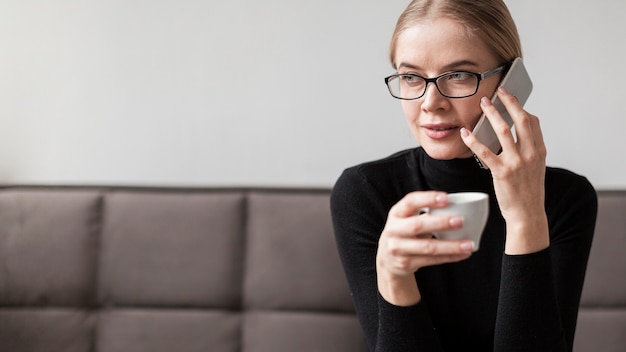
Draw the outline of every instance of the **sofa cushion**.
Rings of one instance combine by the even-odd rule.
[[[113,192],[106,195],[104,205],[104,218],[100,264],[100,297],[102,306],[198,307],[228,309],[238,309],[241,305],[242,274],[244,258],[243,248],[244,240],[243,223],[244,198],[242,193],[198,193],[156,192],[152,193],[134,192]]]
[[[260,311],[248,313],[245,317],[242,340],[245,352],[274,352],[283,351],[314,352],[323,351],[359,352],[366,351],[361,330],[353,315],[308,312]]]
[[[98,256],[97,249],[99,232],[101,197],[100,193],[76,190],[67,190],[60,195],[58,190],[8,190],[0,193],[0,263],[0,306],[81,306],[94,304],[95,292],[96,268],[94,259]]]
[[[256,192],[249,195],[247,228],[248,234],[244,291],[244,303],[246,308],[252,310],[298,310],[342,312],[355,312],[336,248],[330,217],[328,193],[317,194],[297,193],[288,194]]]
[[[580,304],[587,307],[620,306],[626,309],[626,197],[626,192],[610,192],[606,191],[601,193],[598,203],[598,215],[595,232],[585,279],[585,283]]]
[[[626,309],[623,308],[619,309],[614,308],[596,309],[583,309],[579,312],[577,331],[574,344],[574,352],[586,352],[590,351],[607,352],[622,352],[626,350]]]
[[[171,352],[175,351],[194,352],[216,351],[231,352],[241,351],[240,332],[241,316],[235,312],[180,309],[115,309],[101,312],[98,321],[99,327],[96,339],[97,343],[96,352]]]
[[[59,308],[21,308],[0,309],[0,350],[4,352],[37,352],[52,351],[75,352],[90,352],[93,341],[94,316],[86,310]]]

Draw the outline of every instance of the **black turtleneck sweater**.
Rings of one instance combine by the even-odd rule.
[[[331,207],[337,245],[368,347],[372,351],[571,351],[583,282],[594,229],[597,210],[596,192],[586,179],[563,169],[547,168],[545,182],[545,208],[549,223],[551,244],[549,248],[533,254],[512,256],[504,254],[505,226],[495,196],[490,172],[479,167],[474,159],[436,160],[429,157],[421,147],[397,153],[384,159],[355,166],[344,171],[332,190]],[[404,307],[395,306],[384,300],[377,290],[375,261],[378,242],[390,208],[409,192],[417,190],[436,190],[449,192],[480,191],[490,194],[490,216],[478,250],[468,259],[460,262],[422,268],[415,273],[422,298],[416,306]]]

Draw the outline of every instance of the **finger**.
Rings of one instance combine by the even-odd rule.
[[[400,256],[422,256],[445,257],[462,255],[466,253],[471,253],[476,245],[470,240],[455,240],[425,239],[417,239],[399,238],[390,242],[389,249],[393,255]]]
[[[402,268],[402,270],[408,270],[414,272],[420,268],[424,267],[457,262],[467,259],[473,254],[468,252],[466,253],[451,255],[429,256],[414,256],[404,257],[399,260],[398,261],[397,267]]]
[[[515,125],[518,139],[517,143],[521,151],[533,152],[536,150],[545,156],[545,145],[538,118],[535,116],[530,114],[523,109],[516,97],[510,94],[505,88],[500,88],[498,92],[499,97],[511,115]]]
[[[409,217],[417,214],[422,209],[431,207],[436,208],[445,207],[448,201],[447,194],[448,193],[436,191],[422,191],[418,192],[411,192],[406,195],[397,203],[391,208],[389,214],[391,216],[403,218]]]
[[[431,262],[424,266],[430,266],[443,264],[448,263],[452,263],[461,261],[466,259],[470,257],[471,253],[467,252],[469,253],[465,253],[457,255],[440,256],[432,257]]]
[[[448,231],[462,228],[464,223],[463,217],[456,215],[438,215],[424,214],[413,221],[420,221],[420,226],[422,229],[421,233],[431,233],[443,231]]]
[[[446,231],[462,228],[463,226],[463,219],[461,216],[453,215],[439,215],[435,216],[428,214],[422,214],[424,215],[406,217],[394,222],[392,222],[384,229],[391,235],[414,238],[427,234],[430,236],[433,232]]]
[[[530,115],[528,131],[525,135],[529,135],[529,137],[520,138],[519,142],[520,146],[519,149],[523,159],[529,162],[535,163],[537,162],[544,166],[547,153],[543,138],[543,135],[540,127],[539,120],[537,117]]]
[[[486,117],[490,123],[501,145],[503,151],[515,149],[515,142],[511,128],[501,115],[491,100],[484,96],[481,100],[481,108],[485,114]],[[509,95],[507,98],[516,99]],[[507,104],[512,104],[512,102],[508,100]],[[510,115],[512,112],[507,109]]]
[[[540,121],[538,118],[534,118],[532,122],[532,128],[534,135],[535,145],[542,154],[545,157],[547,153],[542,131],[540,125]]]
[[[465,128],[463,128],[460,130],[462,139],[465,144],[480,161],[487,168],[492,168],[499,163],[499,157],[495,154],[486,146],[477,139],[474,134]]]
[[[519,101],[517,97],[513,95],[504,87],[499,87],[497,91],[498,97],[502,102],[504,106],[511,115],[514,121],[516,116],[520,116],[526,113]]]
[[[512,95],[503,87],[499,88],[497,93],[499,98],[509,113],[514,124],[515,125],[518,142],[521,145],[533,140],[533,133],[531,123],[533,116],[524,110],[516,97]]]

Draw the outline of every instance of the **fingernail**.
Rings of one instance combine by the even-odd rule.
[[[435,198],[436,203],[441,204],[445,204],[447,200],[447,194],[443,193],[445,194],[438,194]]]
[[[486,97],[482,97],[481,100],[481,104],[485,105],[487,106],[491,104],[491,101]]]
[[[466,137],[469,136],[470,133],[469,132],[466,128],[461,128],[461,133],[462,137]]]
[[[500,86],[498,89],[500,92],[506,93],[508,94],[509,93],[507,89],[503,86]]]
[[[449,223],[452,227],[457,228],[459,228],[463,226],[463,218],[461,217],[456,216],[451,218],[450,217]]]
[[[472,241],[465,241],[460,244],[460,248],[464,251],[473,251],[473,250],[475,247],[475,243]]]

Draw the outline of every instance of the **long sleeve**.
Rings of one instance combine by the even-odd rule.
[[[577,316],[587,263],[595,226],[597,210],[597,195],[591,185],[584,178],[580,177],[568,184],[557,184],[558,180],[548,179],[546,184],[547,194],[546,209],[549,216],[551,243],[549,248],[541,252],[518,256],[504,256],[502,266],[502,275],[495,334],[495,351],[572,351]]]
[[[552,277],[550,248],[539,252],[527,255],[515,256],[503,256],[502,281],[500,291],[495,331],[494,351],[566,351],[566,344]]]
[[[336,239],[340,256],[346,273],[358,316],[370,351],[440,351],[426,308],[421,304],[411,307],[399,307],[386,302],[380,295],[377,289],[375,260],[379,236],[384,226],[388,208],[397,201],[393,196],[388,199],[377,194],[373,186],[355,170],[349,170],[342,175],[334,187],[331,199],[331,207]]]

